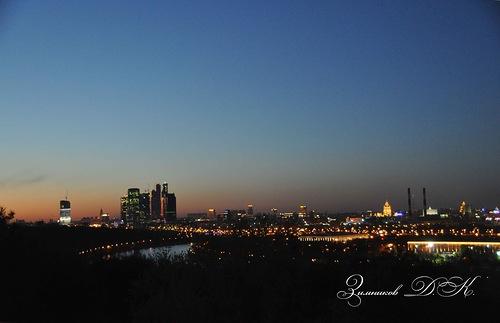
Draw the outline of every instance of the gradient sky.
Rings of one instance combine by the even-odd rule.
[[[16,210],[20,219],[57,218],[59,201],[68,189],[74,217],[95,216],[101,207],[115,216],[119,214],[119,198],[128,187],[153,188],[154,183],[166,180],[177,196],[178,213],[227,208],[242,208],[251,201],[258,212],[272,208],[295,209],[298,204],[307,203],[311,209],[337,211],[380,209],[386,198],[397,208],[405,208],[407,186],[415,189],[415,205],[419,207],[421,187],[427,186],[429,204],[434,207],[455,206],[464,198],[476,206],[496,207],[500,202],[500,1],[230,1],[28,1],[2,2],[0,11],[0,204]]]

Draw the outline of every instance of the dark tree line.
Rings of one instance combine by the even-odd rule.
[[[14,219],[15,213],[13,210],[6,210],[8,209],[0,205],[0,225],[4,225],[9,224],[10,221]]]

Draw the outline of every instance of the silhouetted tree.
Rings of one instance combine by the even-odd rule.
[[[6,211],[8,210],[4,207],[0,206],[0,225],[4,225],[9,223],[14,217],[15,216],[15,212],[12,210]]]

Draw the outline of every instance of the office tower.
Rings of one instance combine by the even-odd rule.
[[[272,208],[271,211],[271,215],[276,216],[278,215],[278,209],[276,208]]]
[[[208,218],[212,220],[216,219],[216,210],[213,208],[209,208],[208,211]]]
[[[166,215],[165,217],[167,221],[172,221],[176,220],[176,198],[174,193],[167,193],[167,199],[166,197],[167,202],[166,207]]]
[[[407,189],[408,199],[408,216],[411,217],[412,217],[412,213],[411,196],[411,192],[410,188]]]
[[[246,214],[252,216],[253,214],[253,206],[252,204],[248,204],[247,206],[247,210]]]
[[[389,202],[387,201],[386,201],[383,207],[383,216],[392,216],[392,208]]]
[[[154,189],[150,192],[147,191],[142,193],[138,188],[129,188],[126,195],[122,196],[120,202],[120,213],[124,224],[131,225],[143,225],[148,223],[152,220],[157,220],[164,219],[168,216],[170,220],[176,220],[176,201],[175,194],[168,193],[168,185],[165,181],[162,185],[156,184]]]
[[[60,200],[60,204],[59,215],[60,213],[59,223],[63,225],[67,225],[71,224],[71,206],[70,201],[67,200],[67,198],[64,200]]]
[[[125,195],[120,198],[120,216],[123,223],[126,223],[126,217],[128,206],[128,197],[129,196]]]
[[[427,206],[426,193],[426,189],[424,186],[423,191],[423,216],[425,217],[427,214]]]
[[[167,182],[163,182],[162,186],[161,197],[161,214],[162,218],[166,218],[167,209],[168,197],[168,184]]]
[[[144,224],[145,223],[149,221],[151,217],[150,210],[150,193],[148,192],[143,192],[145,193],[140,193],[139,198],[139,217],[137,221],[136,219],[136,223]]]
[[[156,184],[155,189],[152,190],[151,195],[151,217],[154,221],[155,220],[160,218],[162,214],[161,211],[161,186],[160,184]]]
[[[299,217],[305,217],[307,214],[307,206],[305,205],[300,205],[299,208]]]
[[[128,190],[127,201],[127,207],[125,223],[129,224],[133,224],[133,223],[138,221],[140,217],[140,190],[137,188],[129,188]]]
[[[459,214],[463,216],[470,215],[472,212],[471,205],[464,201],[462,201],[459,207]]]
[[[465,215],[466,211],[465,212],[466,208],[466,202],[464,201],[463,200],[459,206],[459,214],[463,216]]]

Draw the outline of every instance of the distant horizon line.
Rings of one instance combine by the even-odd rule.
[[[332,215],[347,215],[351,214],[356,215],[363,215],[364,212],[383,213],[373,209],[355,210],[341,211],[331,212],[327,210],[323,211],[317,211],[313,209],[312,212],[316,212],[321,214]],[[35,222],[48,220],[52,220],[56,221],[59,217],[57,214],[52,217],[41,218],[35,219],[29,219],[25,217],[18,217],[17,214],[13,220],[28,220],[31,222]],[[193,211],[189,212],[177,213],[178,218],[187,218],[189,214],[208,213],[209,207],[205,210]],[[474,208],[471,210],[489,211],[498,210],[500,206],[495,206],[493,207],[488,207]],[[76,220],[80,220],[84,218],[95,218],[99,216],[100,208],[96,215],[86,215],[72,218]],[[457,210],[460,208],[446,207],[441,207],[433,208],[429,206],[427,210],[431,209],[436,210]],[[287,213],[300,213],[296,210],[284,209],[281,212],[278,208],[278,214]],[[270,214],[271,209],[267,211],[260,211],[254,209],[254,215],[259,214]],[[215,214],[220,214],[227,210],[243,210],[245,209],[233,208],[221,208],[222,212],[218,212]],[[400,212],[408,212],[408,209],[395,209],[395,213],[394,211],[393,214]],[[104,212],[109,215],[113,218],[120,218],[120,214],[114,215]],[[416,208],[411,210],[415,212],[423,211],[423,208]],[[11,210],[15,212],[15,208]],[[391,215],[394,217],[395,215]]]

